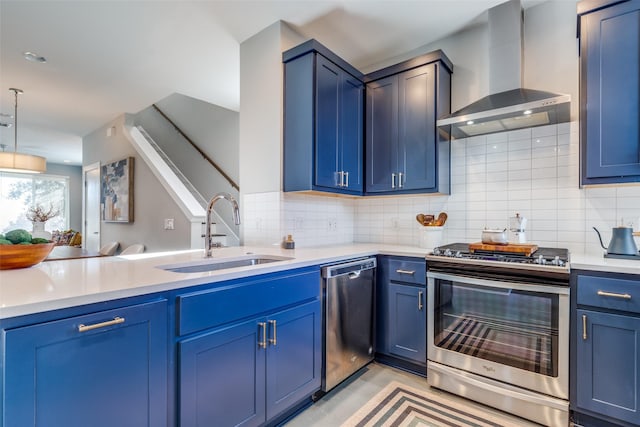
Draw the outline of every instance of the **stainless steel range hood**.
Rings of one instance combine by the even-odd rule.
[[[437,121],[437,126],[455,138],[459,138],[518,129],[566,122],[570,120],[570,95],[559,94],[538,90],[521,88],[523,70],[522,11],[520,0],[511,0],[488,10],[489,32],[489,85],[491,94]]]

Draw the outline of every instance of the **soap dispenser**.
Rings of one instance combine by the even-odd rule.
[[[293,239],[291,234],[289,234],[284,241],[283,240],[282,247],[285,249],[294,249],[295,247],[295,243]]]

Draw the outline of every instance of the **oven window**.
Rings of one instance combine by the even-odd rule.
[[[441,348],[553,377],[558,376],[558,306],[559,298],[557,294],[538,292],[532,292],[472,285],[454,281],[436,280],[434,304],[434,344]]]

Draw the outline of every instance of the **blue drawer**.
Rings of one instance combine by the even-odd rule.
[[[177,297],[178,318],[178,334],[183,335],[252,317],[283,307],[320,297],[321,281],[319,268],[314,268],[309,272],[308,268],[302,272],[285,272],[260,278],[249,278],[244,281],[235,281],[229,286],[223,285],[217,288],[185,294]]]
[[[577,281],[577,301],[578,305],[585,305],[637,313],[640,313],[640,276],[638,280],[618,279],[594,276],[578,276]]]
[[[403,282],[417,284],[426,285],[426,263],[424,259],[417,258],[413,259],[409,258],[389,258],[388,264],[389,266],[389,280],[397,282]]]

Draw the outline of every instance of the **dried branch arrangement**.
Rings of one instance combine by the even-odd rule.
[[[28,209],[26,216],[27,219],[32,222],[44,222],[59,215],[60,211],[52,206],[54,205],[50,203],[49,209],[45,210],[41,205],[37,205]]]

